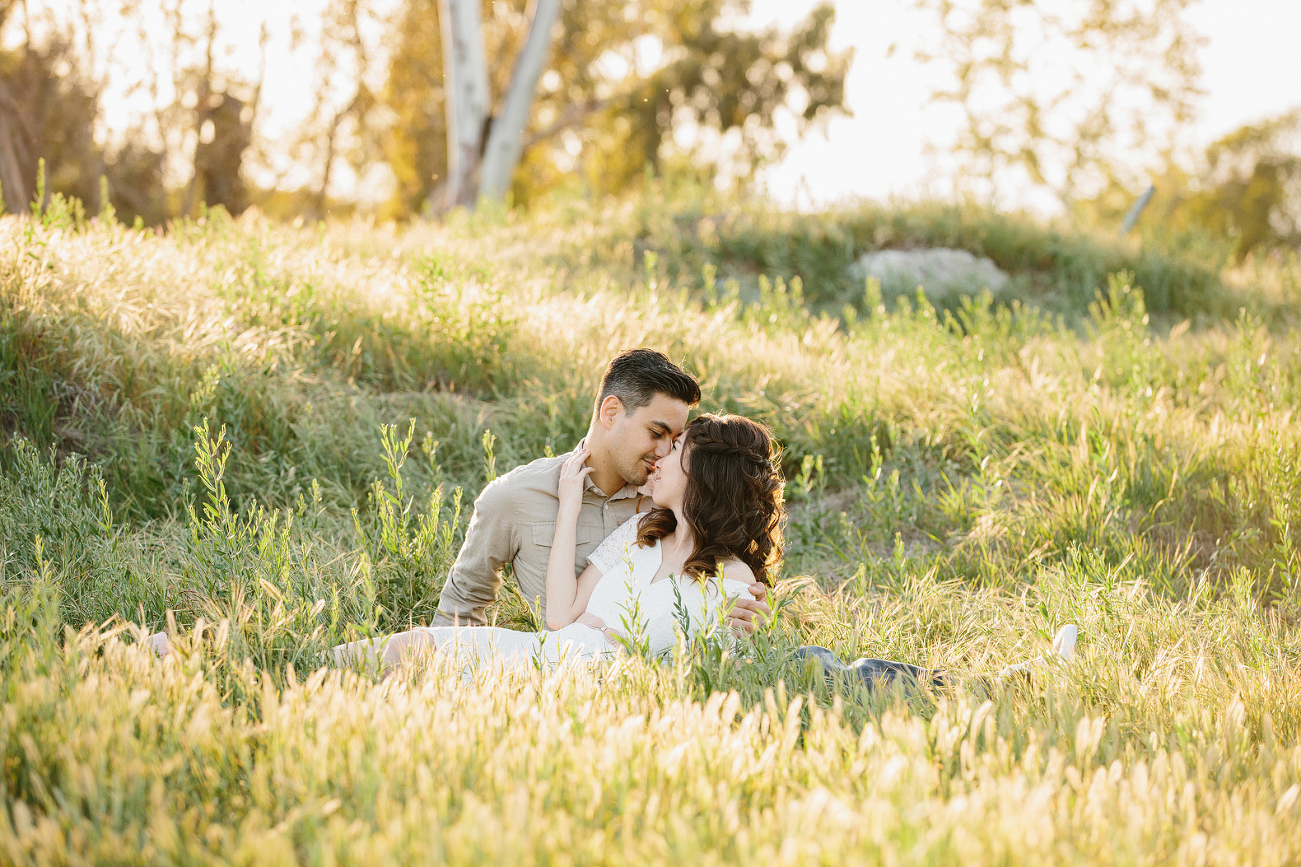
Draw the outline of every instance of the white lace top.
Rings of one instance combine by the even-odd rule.
[[[721,606],[726,599],[750,593],[750,585],[734,580],[710,578],[703,581],[690,577],[668,576],[652,582],[662,563],[662,549],[658,540],[646,548],[636,544],[638,526],[642,516],[638,515],[621,525],[590,555],[589,560],[601,573],[585,612],[600,619],[605,625],[630,639],[647,638],[652,653],[662,654],[675,647],[677,630],[690,636],[719,622]]]

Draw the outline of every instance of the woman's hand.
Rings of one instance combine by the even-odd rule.
[[[559,514],[563,516],[577,515],[581,507],[586,478],[595,469],[584,464],[591,451],[585,448],[580,448],[562,464],[558,487]]]
[[[617,629],[613,627],[608,627],[600,617],[590,613],[585,612],[579,615],[575,622],[583,624],[594,628],[601,632],[610,640],[612,644],[617,643],[623,639],[622,633]]]

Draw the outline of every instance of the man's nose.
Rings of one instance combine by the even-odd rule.
[[[667,456],[672,449],[672,442],[661,442],[656,444],[655,453],[657,460],[666,456]]]

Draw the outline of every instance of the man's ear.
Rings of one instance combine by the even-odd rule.
[[[603,427],[608,430],[612,427],[619,414],[623,409],[622,401],[615,395],[608,395],[601,403],[598,410],[598,419]]]

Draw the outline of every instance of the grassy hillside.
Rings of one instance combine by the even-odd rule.
[[[213,215],[158,236],[103,222],[0,220],[0,818],[4,861],[471,861],[528,858],[589,863],[783,861],[1290,863],[1301,857],[1301,473],[1301,350],[1297,261],[1261,261],[1227,274],[1210,244],[1121,244],[966,208],[923,206],[793,216],[759,204],[669,203],[652,196],[599,209],[566,201],[527,217],[490,213],[405,229],[354,223],[295,228]],[[702,379],[705,409],[741,412],[768,422],[782,441],[792,510],[776,620],[740,659],[701,647],[664,667],[636,658],[601,672],[565,671],[470,684],[432,665],[383,682],[318,666],[322,650],[339,641],[428,620],[476,494],[488,478],[581,437],[600,368],[615,351],[637,344],[660,347]],[[1079,663],[1022,681],[934,696],[832,689],[784,655],[799,642],[976,673],[1040,652],[1054,627],[1070,620],[1083,628]],[[990,257],[1014,274],[1008,294],[963,299],[888,298],[847,278],[847,264],[870,248],[953,244]],[[139,633],[172,622],[183,636],[178,657],[159,663],[138,647]],[[493,612],[502,624],[532,627],[527,601],[507,596]]]

